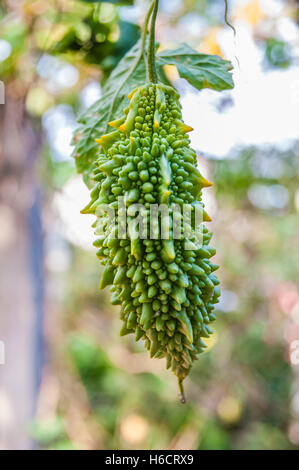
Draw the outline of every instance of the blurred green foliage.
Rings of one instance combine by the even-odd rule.
[[[275,67],[286,68],[290,66],[291,62],[291,57],[289,44],[284,41],[278,40],[274,38],[270,38],[266,43],[266,57],[271,65]]]
[[[122,57],[135,43],[139,37],[139,29],[137,25],[119,19],[115,5],[108,4],[93,4],[87,6],[86,10],[82,9],[81,16],[76,10],[72,15],[68,12],[60,16],[58,24],[65,28],[65,32],[59,41],[54,44],[50,50],[53,54],[78,54],[81,60],[101,67],[104,72],[110,73],[111,71]]]
[[[23,73],[28,74],[30,68],[33,73],[34,62],[24,63],[22,57],[32,55],[31,59],[36,63],[39,58],[38,54],[45,52],[58,56],[82,67],[90,64],[99,67],[104,75],[104,81],[118,62],[139,38],[139,27],[134,23],[120,20],[116,4],[108,3],[86,3],[74,0],[60,0],[56,2],[52,0],[43,5],[41,1],[24,0],[19,6],[15,5],[15,10],[10,11],[10,4],[5,1],[0,16],[3,21],[0,32],[0,39],[7,40],[12,47],[13,53],[5,60],[0,62],[0,71],[1,77],[11,76],[17,73]]]

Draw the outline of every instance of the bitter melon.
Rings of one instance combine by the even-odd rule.
[[[97,256],[105,267],[99,287],[104,288],[110,284],[112,294],[111,303],[120,305],[120,317],[123,322],[121,335],[135,333],[137,341],[143,338],[152,358],[166,358],[167,366],[177,375],[184,402],[182,383],[188,374],[193,362],[206,346],[203,340],[213,332],[208,325],[216,319],[213,310],[220,295],[217,278],[213,272],[219,267],[209,260],[216,252],[209,244],[212,235],[205,226],[191,227],[188,239],[174,237],[174,228],[167,216],[169,238],[162,239],[160,227],[154,227],[149,235],[151,205],[167,205],[171,216],[174,212],[174,205],[183,209],[188,204],[191,208],[193,222],[195,207],[201,210],[203,221],[210,221],[201,201],[202,188],[212,185],[201,174],[197,168],[195,151],[191,149],[188,133],[193,129],[183,123],[179,96],[175,89],[160,83],[148,83],[131,91],[129,108],[125,109],[123,118],[109,123],[116,130],[99,138],[100,152],[93,177],[95,183],[90,203],[82,212],[96,214],[98,218],[95,224],[96,232],[101,234],[94,244],[98,249]],[[142,204],[145,223],[143,227],[146,236],[130,229],[130,223],[136,214],[136,204]],[[124,235],[118,210],[119,199],[123,198],[129,229]],[[113,224],[105,211],[99,210],[104,204],[117,212]],[[195,243],[199,235],[203,236],[201,246]],[[161,215],[159,220],[165,224],[165,218]]]

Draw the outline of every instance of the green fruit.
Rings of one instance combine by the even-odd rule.
[[[91,202],[83,212],[97,214],[96,233],[100,233],[98,227],[103,227],[104,231],[95,243],[98,249],[97,255],[105,266],[100,287],[112,286],[112,304],[121,304],[122,335],[132,333],[136,334],[136,341],[142,338],[152,357],[166,358],[167,364],[178,377],[181,392],[183,383],[199,353],[204,352],[205,345],[202,339],[213,333],[208,324],[216,319],[213,310],[220,295],[217,278],[213,272],[219,267],[209,260],[216,252],[209,245],[211,234],[202,224],[195,226],[195,216],[197,209],[205,222],[210,220],[201,201],[201,189],[211,185],[200,173],[196,165],[196,153],[190,148],[190,140],[187,134],[192,129],[183,123],[178,93],[167,85],[149,83],[136,89],[129,95],[130,105],[124,112],[124,118],[110,123],[117,130],[99,139],[101,150],[94,176],[95,185],[91,195]],[[178,227],[181,235],[181,226],[175,224],[173,204],[181,210],[187,203],[190,207],[190,219],[187,224],[189,238],[175,236]],[[128,220],[121,221],[122,212],[116,212],[115,227],[104,211],[98,211],[102,203],[115,210],[118,206],[119,197],[123,198]],[[136,204],[143,204],[143,229],[147,236],[141,237],[134,218]],[[154,224],[150,204],[163,205],[170,211],[165,216],[162,212]],[[127,222],[129,229],[120,235]],[[203,243],[197,243],[199,237]]]

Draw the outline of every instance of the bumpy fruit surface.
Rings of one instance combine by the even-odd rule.
[[[100,224],[104,231],[95,244],[98,249],[97,255],[105,267],[100,284],[101,289],[111,284],[111,303],[121,305],[120,317],[123,322],[121,335],[136,333],[136,340],[143,339],[152,358],[166,358],[167,368],[171,368],[178,378],[180,385],[189,372],[193,362],[206,347],[203,340],[213,332],[208,325],[215,320],[213,310],[220,294],[218,282],[214,272],[218,267],[209,260],[216,252],[209,245],[211,234],[203,224],[194,228],[188,241],[193,242],[197,232],[203,239],[200,247],[194,243],[186,249],[186,240],[174,238],[170,223],[169,239],[162,239],[158,228],[153,239],[133,236],[129,232],[123,239],[119,238],[119,215],[116,216],[115,224],[110,223],[106,213],[98,213],[98,208],[104,204],[116,210],[120,196],[124,198],[129,224],[131,211],[137,203],[145,207],[147,227],[150,223],[150,208],[152,204],[165,204],[171,209],[174,203],[182,208],[185,204],[202,209],[202,221],[210,221],[201,201],[201,190],[211,184],[197,171],[196,154],[190,147],[190,142],[187,133],[193,129],[183,123],[178,93],[166,85],[149,83],[136,89],[129,95],[130,103],[122,119],[110,123],[116,130],[99,139],[101,150],[94,176],[95,185],[91,195],[91,203],[81,212],[97,214],[96,234]]]

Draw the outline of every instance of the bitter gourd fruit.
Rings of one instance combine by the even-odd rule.
[[[219,282],[214,272],[218,267],[209,260],[216,252],[209,244],[212,235],[203,224],[191,228],[189,239],[173,237],[174,228],[168,217],[160,216],[161,223],[168,227],[169,237],[162,238],[159,226],[151,227],[151,238],[148,234],[152,205],[166,205],[172,215],[174,206],[182,208],[189,204],[192,214],[196,208],[201,210],[203,222],[210,220],[201,201],[202,188],[212,185],[201,174],[197,168],[195,151],[191,149],[188,133],[193,129],[183,123],[179,96],[175,89],[160,83],[148,83],[131,91],[129,108],[125,109],[123,118],[109,123],[116,130],[99,138],[100,152],[93,177],[95,183],[90,202],[82,212],[97,214],[97,219],[94,226],[101,236],[94,243],[98,249],[97,256],[105,267],[100,284],[101,289],[110,285],[112,304],[120,305],[120,317],[123,323],[121,335],[135,333],[137,340],[143,339],[151,357],[166,358],[167,366],[177,375],[182,396],[180,400],[184,401],[182,382],[188,374],[195,359],[206,347],[204,340],[213,332],[208,325],[216,319],[213,310],[220,295]],[[116,210],[119,202],[122,197],[125,203],[121,210],[126,211],[129,231],[121,236],[120,209],[112,224],[106,212],[98,209],[104,205]],[[147,235],[137,233],[130,225],[136,212],[137,202],[144,208],[144,229]],[[202,245],[195,244],[199,234],[202,238]]]

